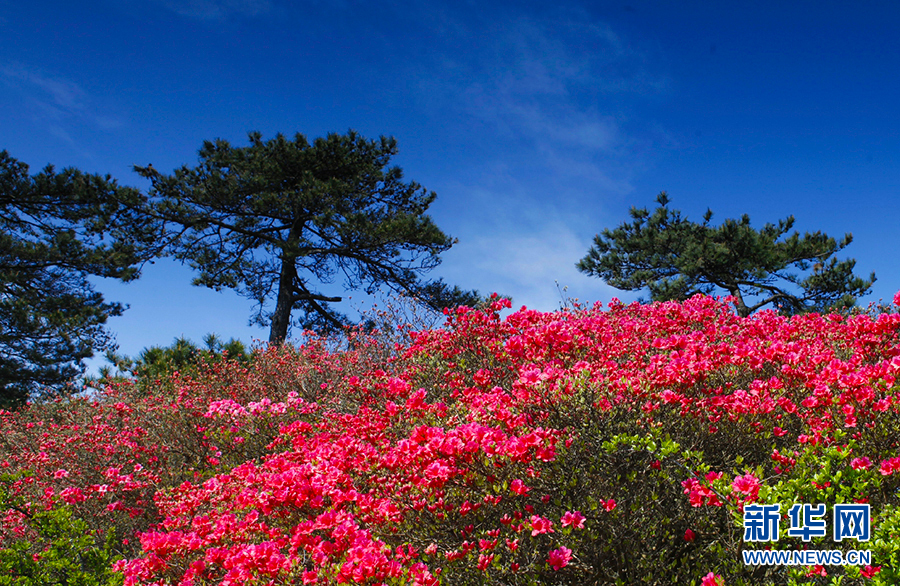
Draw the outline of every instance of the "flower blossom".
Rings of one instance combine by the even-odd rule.
[[[519,479],[515,479],[510,483],[509,488],[513,493],[525,496],[527,495],[530,489]]]
[[[855,470],[868,470],[871,465],[871,460],[867,457],[858,457],[851,460],[851,467]]]
[[[561,547],[550,552],[548,557],[548,561],[552,568],[557,571],[566,566],[572,558],[572,551],[565,547]]]
[[[532,532],[532,537],[536,536],[540,534],[553,533],[553,524],[551,520],[536,515],[531,516]]]
[[[572,511],[567,511],[562,517],[560,521],[563,527],[568,527],[570,526],[576,529],[580,529],[584,528],[585,517],[578,511],[570,512]]]
[[[881,570],[881,566],[866,566],[861,569],[861,575],[866,578],[871,578],[875,576]],[[900,296],[900,293],[897,294]],[[900,305],[900,303],[896,304]]]
[[[757,500],[760,484],[759,480],[751,473],[744,474],[746,475],[736,477],[732,484],[732,488],[737,492],[742,494],[746,497],[741,499],[745,502],[753,502]]]

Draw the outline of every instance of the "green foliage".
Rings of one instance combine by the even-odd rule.
[[[854,306],[856,298],[868,293],[875,279],[874,272],[867,280],[853,275],[854,259],[839,261],[832,256],[850,244],[852,237],[849,233],[839,242],[823,233],[789,234],[794,222],[793,216],[757,230],[753,228],[746,214],[738,220],[728,219],[718,227],[709,225],[713,213],[707,210],[702,223],[695,223],[682,216],[681,212],[667,208],[669,199],[663,191],[656,200],[661,205],[652,213],[645,208],[631,210],[633,222],[597,235],[589,252],[577,265],[580,271],[603,279],[612,286],[626,290],[650,289],[652,301],[684,300],[698,293],[708,294],[722,289],[735,298],[739,314],[745,316],[762,307],[773,304],[785,313],[840,310]]]
[[[153,346],[145,348],[135,359],[109,352],[106,357],[116,370],[106,367],[101,369],[99,381],[111,382],[113,379],[128,378],[147,384],[154,384],[176,372],[185,373],[195,373],[204,365],[208,366],[226,360],[234,361],[241,364],[248,364],[252,357],[242,342],[233,338],[225,342],[213,333],[204,338],[204,347],[199,346],[187,338],[177,337],[169,347]],[[88,384],[99,382],[92,380]]]
[[[332,283],[340,276],[346,289],[364,288],[370,293],[382,286],[439,300],[461,296],[440,284],[422,284],[418,274],[439,264],[439,255],[454,243],[425,213],[437,195],[414,182],[404,182],[401,168],[387,166],[398,150],[395,139],[367,140],[351,130],[347,135],[330,134],[311,143],[300,133],[290,140],[281,135],[264,142],[260,133],[251,133],[249,147],[233,147],[223,139],[205,143],[199,154],[199,166],[178,168],[173,175],[163,175],[148,167],[135,169],[154,183],[150,194],[155,215],[165,220],[180,239],[170,252],[200,272],[193,284],[217,289],[230,288],[258,302],[257,323],[270,326],[270,342],[280,343],[287,337],[293,311],[301,314],[293,320],[303,328],[320,330],[340,328],[349,321],[329,305],[342,299],[316,290],[316,283]],[[266,311],[266,303],[275,300],[274,310]]]
[[[872,520],[875,528],[870,548],[874,559],[882,566],[880,571],[871,583],[876,586],[888,586],[900,583],[900,507],[886,507]]]
[[[21,498],[11,498],[7,486],[18,477],[11,475],[1,475],[0,480],[0,510],[12,510],[26,512],[27,526],[19,539],[4,539],[0,548],[0,586],[47,586],[54,585],[77,586],[121,586],[123,576],[110,568],[117,558],[114,553],[115,538],[111,531],[104,540],[95,538],[84,521],[73,516],[70,507],[58,505],[49,509],[29,511]]]
[[[635,405],[622,404],[605,411],[597,410],[596,404],[613,398],[612,393],[583,380],[575,380],[573,394],[566,396],[561,393],[550,399],[555,403],[546,421],[551,427],[565,422],[573,432],[573,440],[558,450],[556,459],[543,469],[540,479],[531,482],[536,494],[551,494],[558,511],[581,510],[588,518],[585,530],[566,533],[567,546],[578,552],[580,563],[595,570],[593,575],[577,577],[595,584],[694,584],[699,568],[729,569],[729,578],[747,575],[736,561],[737,537],[727,510],[722,507],[693,507],[688,501],[681,481],[691,476],[700,477],[714,468],[735,464],[730,453],[723,462],[717,443],[729,440],[710,432],[702,422],[686,420],[674,413],[659,413],[656,425],[648,425],[644,412]],[[687,529],[697,534],[693,542],[685,539]],[[548,580],[558,580],[561,573],[549,573]],[[761,450],[761,445],[747,445],[746,450]],[[611,500],[615,502],[615,508],[604,507]]]
[[[60,392],[84,367],[83,360],[93,355],[94,351],[111,347],[112,342],[103,327],[108,317],[121,314],[124,307],[117,303],[106,303],[89,281],[88,276],[110,277],[128,281],[138,277],[138,264],[147,258],[153,232],[153,224],[133,210],[142,198],[136,190],[119,186],[108,176],[90,175],[74,169],[56,172],[51,165],[36,175],[29,175],[27,166],[2,151],[0,155],[0,405],[10,407],[39,392]]]

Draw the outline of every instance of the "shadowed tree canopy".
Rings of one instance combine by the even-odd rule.
[[[747,215],[738,220],[728,219],[720,226],[711,226],[712,211],[707,211],[702,223],[691,222],[678,211],[669,209],[667,194],[663,192],[656,198],[660,206],[651,213],[646,208],[630,210],[633,221],[597,235],[589,252],[577,265],[580,271],[601,278],[614,287],[625,290],[650,289],[652,301],[683,300],[697,293],[710,294],[722,289],[735,298],[738,314],[745,316],[770,304],[787,314],[845,309],[854,305],[857,297],[867,294],[876,278],[873,272],[867,280],[853,275],[854,259],[839,261],[832,256],[850,244],[852,237],[849,233],[839,242],[823,233],[789,234],[795,220],[793,216],[757,230],[753,228]]]
[[[51,165],[36,175],[29,175],[28,166],[2,151],[0,155],[0,404],[10,407],[37,393],[58,392],[84,369],[83,360],[92,356],[94,351],[112,348],[112,341],[103,327],[108,317],[121,314],[124,307],[117,303],[107,303],[88,280],[89,276],[109,277],[128,281],[138,277],[138,265],[146,258],[144,245],[153,241],[152,224],[136,213],[142,198],[137,190],[118,186],[109,176],[90,175],[71,168],[57,173]]]
[[[257,302],[256,322],[270,327],[270,343],[285,341],[291,324],[318,330],[340,327],[349,321],[330,306],[343,298],[323,292],[320,286],[341,279],[344,289],[364,289],[369,293],[383,286],[412,295],[437,308],[478,297],[439,281],[421,282],[418,275],[440,264],[439,255],[455,242],[441,231],[425,212],[436,196],[415,182],[404,182],[401,168],[388,166],[398,147],[393,137],[369,140],[352,131],[345,135],[332,134],[309,143],[301,133],[290,139],[280,134],[265,142],[259,132],[249,134],[250,146],[234,147],[222,139],[205,143],[199,153],[199,166],[178,168],[172,175],[162,175],[150,167],[134,169],[153,183],[149,195],[154,213],[180,234],[171,253],[200,272],[193,283],[215,289],[230,288]],[[274,309],[266,309],[274,299]]]

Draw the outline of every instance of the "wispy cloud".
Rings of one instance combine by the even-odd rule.
[[[511,230],[508,225],[496,224],[493,230],[467,234],[447,255],[441,271],[448,281],[479,290],[483,293],[495,292],[512,295],[514,308],[525,306],[543,311],[551,311],[559,308],[563,295],[587,301],[606,300],[616,297],[628,301],[635,299],[638,294],[617,290],[598,279],[579,273],[574,264],[586,254],[591,242],[586,233],[579,233],[576,224],[560,217],[529,224],[527,230]]]
[[[268,12],[272,6],[270,0],[161,0],[164,6],[180,15],[207,21],[221,21],[231,16],[256,16]]]
[[[30,111],[35,118],[43,122],[48,131],[69,143],[75,142],[71,135],[73,126],[87,125],[93,129],[108,130],[120,127],[124,123],[120,119],[103,111],[83,88],[76,83],[60,76],[49,75],[37,69],[18,64],[0,65],[0,81],[9,89],[18,93],[21,97],[26,111]]]
[[[581,199],[595,197],[600,193],[618,198],[632,191],[631,178],[644,167],[644,154],[661,141],[669,142],[662,130],[652,122],[634,115],[635,102],[667,91],[669,83],[665,74],[658,72],[647,52],[603,23],[592,20],[588,14],[566,12],[557,18],[536,19],[525,15],[502,18],[495,13],[490,23],[446,18],[432,26],[440,33],[428,71],[419,71],[419,87],[422,98],[442,120],[456,119],[458,129],[478,128],[477,147],[492,151],[492,161],[485,161],[485,169],[498,159],[507,163],[514,174],[544,175],[549,182],[580,185]],[[484,182],[484,176],[472,181]]]
[[[432,81],[436,76],[430,75],[423,85],[426,91],[441,93],[474,117],[529,140],[568,149],[578,149],[609,153],[623,146],[627,141],[620,128],[617,107],[621,95],[649,94],[664,91],[667,85],[664,77],[651,74],[645,67],[644,57],[607,26],[570,19],[543,22],[521,17],[490,31],[469,31],[460,35],[459,43],[474,42],[474,50],[465,52],[468,58],[444,55],[439,81]]]
[[[566,294],[586,300],[635,299],[637,294],[613,289],[599,279],[580,274],[574,264],[588,252],[594,235],[604,227],[616,223],[605,203],[631,194],[631,177],[641,169],[646,136],[662,132],[649,121],[634,120],[630,107],[634,100],[667,91],[666,76],[654,72],[648,57],[609,27],[581,14],[557,19],[509,18],[482,25],[444,21],[445,33],[432,70],[421,76],[421,94],[439,105],[441,119],[458,120],[459,128],[476,127],[479,135],[471,137],[484,157],[438,191],[444,201],[456,201],[474,211],[449,231],[460,239],[440,269],[449,281],[466,286],[513,295],[515,304],[548,311],[557,308],[562,298],[556,284],[569,288]]]

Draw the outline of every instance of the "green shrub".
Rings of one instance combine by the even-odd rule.
[[[112,571],[111,565],[120,558],[113,553],[116,540],[112,531],[102,538],[90,531],[87,523],[75,517],[70,507],[58,504],[48,508],[38,508],[9,495],[8,485],[19,479],[20,475],[1,475],[0,480],[0,510],[11,510],[18,513],[23,524],[4,535],[0,552],[0,586],[118,586],[122,584],[122,574]]]

